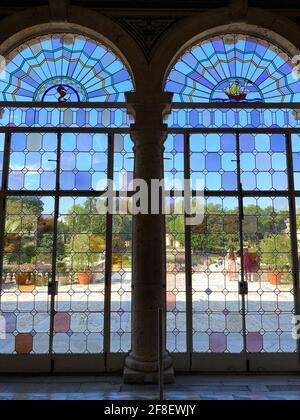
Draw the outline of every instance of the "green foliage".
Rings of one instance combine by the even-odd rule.
[[[116,215],[113,218],[113,233],[112,242],[113,252],[122,253],[129,251],[128,242],[131,242],[132,236],[132,216]]]
[[[274,213],[273,207],[262,208],[254,205],[249,205],[244,208],[243,235],[244,245],[248,247],[250,253],[257,253],[261,255],[261,263],[269,267],[271,271],[282,273],[282,282],[291,283],[292,279],[291,269],[292,265],[291,258],[291,245],[289,235],[286,233],[287,229],[287,215],[283,212]],[[192,227],[192,240],[193,262],[195,265],[203,263],[204,256],[208,257],[209,263],[213,264],[219,256],[225,256],[229,250],[238,252],[240,248],[239,226],[238,209],[224,209],[220,204],[209,204],[206,209],[203,223],[201,225]],[[167,216],[166,221],[167,234],[173,249],[175,243],[179,243],[182,248],[184,248],[185,242],[185,222],[183,214],[178,216]],[[300,216],[297,220],[298,227],[300,230]]]
[[[5,259],[6,263],[17,266],[27,264],[35,264],[38,246],[36,239],[38,235],[39,225],[39,219],[43,209],[43,203],[39,198],[33,197],[22,197],[18,198],[12,197],[7,200],[7,212],[5,228],[5,244],[4,248],[5,252]]]
[[[290,281],[291,279],[291,269],[292,265],[291,248],[291,241],[288,235],[284,234],[280,234],[275,236],[273,235],[266,236],[260,243],[259,247],[259,251],[261,256],[261,262],[269,267],[270,270],[274,272],[278,271],[279,273],[283,274],[285,280]]]
[[[12,197],[7,200],[6,232],[7,233],[18,233],[22,231],[22,233],[29,233],[37,230],[38,217],[42,214],[43,210],[43,203],[41,199],[34,197],[22,197],[18,198]]]
[[[77,234],[84,233],[104,234],[106,230],[106,215],[102,214],[98,214],[97,209],[97,199],[90,198],[92,199],[87,199],[83,205],[79,204],[74,205],[69,211],[68,215],[64,219],[63,223],[65,232],[69,232]]]

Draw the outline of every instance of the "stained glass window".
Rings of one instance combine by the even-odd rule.
[[[176,63],[169,74],[166,85],[166,91],[174,92],[174,102],[210,102],[215,103],[238,102],[295,102],[300,101],[300,83],[294,79],[292,62],[286,53],[267,41],[249,35],[232,34],[217,36],[211,39],[206,40],[195,46],[184,54]]]
[[[103,45],[87,37],[69,34],[55,34],[51,36],[39,37],[24,44],[7,57],[7,66],[4,75],[0,81],[0,101],[69,102],[121,102],[125,100],[124,93],[133,90],[133,83],[129,71],[115,53]]]

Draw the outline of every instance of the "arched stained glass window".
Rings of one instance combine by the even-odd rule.
[[[56,34],[48,36],[40,37],[27,42],[12,52],[7,59],[6,71],[0,82],[0,101],[69,102],[123,102],[125,98],[124,93],[133,90],[133,82],[128,70],[116,54],[105,46],[87,37],[70,34]]]
[[[166,85],[166,91],[174,92],[174,102],[210,102],[214,103],[233,102],[300,102],[300,84],[293,76],[293,65],[287,54],[269,42],[249,35],[230,34],[222,35],[204,41],[187,51],[176,63],[169,74]]]

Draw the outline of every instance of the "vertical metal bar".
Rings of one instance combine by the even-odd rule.
[[[185,224],[185,264],[186,286],[186,309],[187,313],[186,315],[187,337],[187,344],[188,366],[190,370],[192,368],[193,352],[193,305],[192,282],[192,226],[186,223]],[[190,135],[185,133],[184,142],[184,164],[185,180],[190,180]],[[185,222],[187,215],[185,212]]]
[[[112,245],[113,223],[113,215],[108,210],[106,218],[106,250],[105,273],[105,289],[104,296],[105,294],[104,309],[104,349],[105,363],[106,369],[108,364],[108,356],[110,352],[111,348],[111,339],[110,335],[111,329],[111,292],[112,270]],[[113,180],[114,170],[114,143],[115,135],[111,132],[108,137],[108,180]]]
[[[299,269],[298,244],[297,212],[295,189],[294,176],[293,154],[292,145],[292,137],[291,133],[286,133],[287,155],[288,182],[289,186],[289,198],[290,220],[290,230],[292,250],[293,275],[294,287],[295,311],[296,316],[300,316],[300,310]],[[299,356],[300,358],[300,339],[298,339],[297,344]]]
[[[11,133],[6,131],[5,135],[4,156],[3,162],[2,175],[1,195],[0,204],[1,208],[0,209],[2,216],[0,219],[0,305],[1,303],[1,294],[3,282],[4,247],[5,235],[6,206],[6,192],[8,187],[9,165],[10,159],[11,137]]]
[[[245,286],[247,286],[247,282],[245,279],[245,275],[244,256],[243,252],[244,246],[243,229],[244,215],[243,188],[241,178],[241,162],[240,137],[240,133],[238,132],[236,133],[237,155],[237,173],[238,189],[239,211],[239,226],[240,248],[241,270],[241,283],[243,291],[245,290]],[[242,305],[242,324],[243,336],[244,348],[243,352],[247,355],[247,339],[246,335],[247,331],[246,312],[246,298],[245,293],[241,293]]]
[[[131,347],[130,347],[132,350],[133,340],[132,330],[133,328],[133,320],[134,302],[132,298],[133,294],[134,284],[133,267],[134,263],[133,242],[134,228],[134,218],[132,214],[131,216],[132,220],[131,239],[131,253],[132,257],[131,270],[131,316],[130,333],[131,331],[130,337],[130,341]],[[134,158],[133,156],[134,161],[133,170],[133,178],[136,179],[136,146],[131,136],[131,139],[133,143],[133,152]],[[167,267],[165,264],[165,270],[166,274],[165,274],[167,277]],[[166,237],[166,226],[165,224],[165,228],[164,232]]]
[[[164,379],[163,374],[164,370],[163,365],[163,361],[164,347],[165,349],[164,342],[164,310],[161,308],[159,308],[158,313],[158,373],[159,395],[159,400],[164,400]]]
[[[54,326],[55,308],[55,302],[56,296],[58,292],[57,287],[57,255],[58,233],[59,206],[59,201],[60,197],[59,193],[60,189],[60,178],[61,156],[61,147],[62,135],[61,131],[57,131],[57,158],[56,177],[55,200],[54,218],[53,235],[52,261],[52,268],[51,283],[49,284],[50,302],[50,334],[49,353],[51,357],[53,354]]]

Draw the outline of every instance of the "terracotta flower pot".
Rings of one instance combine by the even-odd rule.
[[[77,273],[77,275],[80,285],[88,285],[92,283],[93,274],[90,272],[80,272],[82,273]]]
[[[40,287],[44,286],[45,284],[44,276],[43,275],[39,275],[37,281],[37,286]]]
[[[277,274],[270,272],[268,274],[268,280],[270,284],[276,286],[281,284],[282,276],[281,274]]]
[[[30,280],[30,275],[27,273],[21,273],[17,275],[17,285],[19,286],[23,286],[28,285],[28,284]]]

